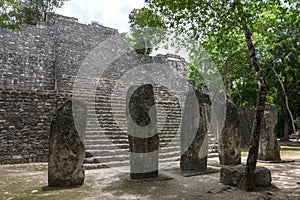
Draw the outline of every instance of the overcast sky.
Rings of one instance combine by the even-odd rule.
[[[105,26],[118,29],[120,33],[121,32],[128,32],[129,28],[128,21],[129,21],[128,16],[131,10],[135,8],[140,8],[146,5],[144,0],[72,0],[65,2],[62,8],[55,10],[56,13],[67,16],[79,18],[78,19],[80,23],[85,23],[89,24],[93,21],[96,21]]]

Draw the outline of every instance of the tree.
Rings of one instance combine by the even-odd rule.
[[[293,126],[291,113],[296,117],[300,114],[298,109],[300,101],[296,97],[299,90],[299,78],[298,73],[299,63],[298,59],[300,42],[299,30],[300,22],[299,17],[300,15],[299,10],[292,7],[285,7],[281,5],[273,5],[273,6],[263,10],[262,13],[256,15],[256,18],[252,25],[254,31],[252,38],[254,44],[256,48],[258,58],[267,82],[269,91],[267,97],[267,102],[276,104],[279,110],[279,121],[277,129],[278,133],[284,133],[285,137],[288,138],[288,128]],[[245,56],[247,46],[243,41],[243,35],[237,28],[233,28],[226,34],[219,34],[209,36],[202,41],[202,45],[213,59],[223,77],[228,97],[237,105],[241,108],[248,109],[253,109],[255,106],[255,101],[254,97],[257,90],[255,80],[249,68],[249,63]],[[286,102],[288,96],[289,107]],[[272,72],[274,67],[277,73]],[[277,78],[276,73],[281,76]],[[280,81],[284,86],[283,90]],[[197,79],[194,75],[192,78]],[[291,109],[284,109],[288,107]],[[290,112],[285,111],[290,110]]]
[[[19,17],[23,8],[21,3],[17,0],[0,0],[0,26],[6,28],[18,28],[21,22],[19,19]]]
[[[244,37],[241,31],[237,29],[232,29],[229,34],[220,35],[217,39],[215,36],[210,36],[205,39],[202,43],[203,48],[205,48],[206,52],[211,56],[215,63],[221,75],[222,75],[224,84],[226,89],[226,93],[227,97],[231,99],[239,108],[248,109],[254,109],[255,107],[256,98],[255,97],[257,93],[257,84],[252,72],[247,55],[247,47],[244,41]]]
[[[174,29],[180,32],[185,32],[189,37],[198,38],[203,41],[209,37],[214,37],[217,39],[221,40],[223,35],[228,35],[233,29],[243,33],[244,35],[244,42],[247,47],[248,56],[258,84],[258,92],[256,104],[255,118],[252,129],[251,143],[247,160],[245,176],[245,180],[242,186],[247,190],[252,190],[255,188],[254,181],[254,173],[257,161],[259,139],[267,93],[267,86],[261,69],[253,42],[253,35],[256,31],[254,27],[257,15],[277,5],[285,7],[280,0],[272,1],[261,1],[257,0],[253,1],[239,0],[226,1],[218,0],[209,1],[201,0],[196,1],[192,0],[178,0],[174,1],[168,0],[152,0],[149,4],[149,6],[152,10],[161,15],[170,29]],[[289,6],[299,6],[297,1],[284,1]]]
[[[133,48],[134,47],[136,52],[138,53],[145,54],[149,54],[151,53],[154,46],[159,43],[162,38],[164,35],[165,26],[163,21],[162,21],[161,17],[150,10],[146,8],[143,8],[139,9],[133,9],[129,15],[131,35],[129,39],[130,41],[134,42]]]
[[[40,21],[46,21],[47,13],[52,12],[54,8],[59,8],[63,5],[65,1],[69,1],[67,0],[26,0],[24,10],[23,9],[25,24],[26,22],[29,23],[34,24]]]
[[[18,28],[22,23],[35,25],[36,24],[40,21],[45,21],[48,12],[53,12],[54,7],[55,8],[59,8],[63,5],[65,1],[69,1],[67,0],[27,0],[23,2],[24,1],[16,0],[0,0],[0,23],[1,27],[8,28]]]
[[[300,115],[298,106],[300,102],[297,93],[299,93],[299,75],[298,71],[300,64],[298,57],[300,53],[300,34],[299,30],[300,22],[300,11],[296,6],[283,7],[275,5],[270,9],[260,14],[256,22],[257,35],[262,39],[259,40],[260,44],[259,50],[262,63],[264,67],[265,74],[269,74],[266,78],[270,89],[274,91],[269,95],[279,108],[279,128],[280,132],[284,132],[284,139],[289,141],[289,127],[293,127],[293,132],[296,132],[294,117]]]

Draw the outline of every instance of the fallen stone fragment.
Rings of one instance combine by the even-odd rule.
[[[226,185],[234,186],[238,186],[240,183],[245,174],[245,166],[243,165],[239,165],[235,166],[223,166],[221,167],[220,178],[220,182]],[[272,177],[271,179],[271,174],[270,170],[264,167],[260,167],[260,166],[256,168],[255,173],[256,173],[255,178],[255,185],[258,186],[267,187],[271,185]]]

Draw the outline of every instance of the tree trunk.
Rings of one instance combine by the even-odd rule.
[[[272,70],[273,70],[281,85],[283,92],[285,101],[284,110],[284,141],[289,141],[289,120],[288,120],[290,116],[292,124],[293,132],[296,133],[295,123],[293,115],[289,107],[288,94],[287,96],[288,92],[285,88],[289,88],[287,87],[285,87],[283,82],[281,81],[280,77],[276,71],[274,66],[273,65]],[[283,72],[284,70],[284,64],[282,64]],[[284,63],[284,61],[285,60],[281,59],[282,63]],[[275,65],[275,62],[273,62],[274,64]]]
[[[284,109],[284,141],[289,141],[289,118],[287,106],[285,104]]]
[[[251,191],[255,189],[255,185],[254,181],[255,175],[255,171],[257,162],[258,154],[259,140],[264,113],[266,98],[267,88],[266,83],[261,73],[259,65],[257,59],[254,46],[251,39],[252,35],[247,25],[245,18],[243,20],[243,30],[248,47],[248,51],[252,67],[253,67],[259,87],[259,91],[258,94],[254,120],[251,133],[251,139],[249,151],[247,159],[246,167],[245,172],[245,178],[243,182],[241,187],[247,190],[247,191]]]

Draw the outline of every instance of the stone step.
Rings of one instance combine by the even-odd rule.
[[[111,143],[105,144],[99,144],[93,143],[95,144],[86,143],[86,149],[91,150],[99,150],[97,149],[106,150],[121,149],[129,149],[129,145],[127,144],[115,144]]]
[[[107,139],[105,138],[116,139],[120,138],[123,139],[128,139],[128,137],[127,133],[121,133],[111,132],[107,131],[106,134],[102,134],[91,132],[92,133],[86,132],[85,137],[86,140],[97,139]],[[175,137],[174,132],[158,132],[159,137],[161,141],[166,140],[175,140],[179,141],[180,139],[178,135],[176,135]]]
[[[116,99],[126,99],[127,91],[123,90],[116,90],[113,88],[107,85],[102,85],[105,87],[102,89],[98,87],[95,87],[95,85],[91,87],[90,85],[87,87],[84,85],[80,86],[76,86],[74,87],[75,91],[73,93],[73,91],[70,93],[76,95],[76,97],[91,95],[96,96],[99,98],[109,98],[113,97]],[[159,102],[163,102],[165,105],[166,103],[169,105],[174,105],[178,106],[179,105],[174,97],[174,99],[173,100],[171,96],[167,96],[163,97],[161,93],[155,92],[154,95],[156,101]],[[95,88],[91,90],[90,88]]]
[[[128,138],[126,139],[115,139],[115,140],[107,138],[100,138],[90,139],[89,137],[88,141],[86,138],[85,142],[86,144],[91,145],[95,145],[100,144],[98,145],[105,144],[123,144],[128,144]],[[176,140],[160,140],[159,142],[160,146],[173,145],[180,145],[180,141],[175,139]],[[170,145],[169,143],[172,141],[172,142]]]
[[[120,166],[123,166],[129,163],[130,158],[130,154],[129,151],[127,155],[108,156],[95,156],[90,158],[86,158],[84,163],[100,163],[104,164],[105,163],[107,165],[116,163],[120,163]],[[171,156],[166,155],[162,154],[159,154],[159,162],[172,162],[180,160],[180,153],[175,153]]]
[[[96,169],[100,169],[105,168],[112,167],[116,168],[117,171],[118,167],[122,167],[120,170],[130,172],[130,162],[128,161],[122,161],[124,162],[120,162],[102,163],[84,164],[85,169],[87,170]],[[179,167],[179,161],[177,160],[178,161],[160,162],[159,163],[159,169],[166,168],[173,168],[177,166],[178,169]]]
[[[85,143],[88,145],[128,145],[128,139],[122,139],[121,141],[121,139],[117,141],[113,141],[107,138],[102,138],[98,139],[100,138],[96,138],[94,139],[89,139],[87,140],[86,138]]]
[[[92,141],[97,142],[99,142],[99,144],[107,144],[108,142],[115,143],[117,142],[121,144],[128,143],[128,138],[120,138],[116,140],[108,138],[109,137],[97,136],[85,136],[85,142],[87,143]]]
[[[104,109],[106,108],[101,108],[101,113],[97,113],[97,111],[96,109],[96,113],[92,113],[92,107],[88,112],[87,118],[89,119],[89,118],[93,119],[97,119],[100,117],[109,117],[113,115],[115,117],[119,117],[124,118],[122,117],[127,117],[127,115],[124,110],[118,109],[120,110],[110,110],[110,108]],[[181,116],[179,115],[180,113],[177,115],[173,114],[168,116],[163,113],[161,113],[157,112],[157,120],[160,121],[168,121],[181,122]],[[126,118],[123,120],[127,120]]]
[[[89,154],[89,158],[85,159],[87,160],[87,162],[91,163],[91,161],[96,162],[97,159],[100,162],[114,161],[118,161],[126,159],[130,154],[128,147],[127,149],[100,149],[102,150],[96,149],[89,149],[85,151]],[[163,147],[165,148],[159,150],[159,158],[164,159],[170,159],[178,157],[180,157],[180,152],[181,154],[180,148],[168,147]]]
[[[129,154],[129,149],[121,149],[117,148],[113,149],[102,149],[96,148],[98,149],[87,149],[86,152],[87,152],[91,155],[93,155],[93,158],[102,157],[100,158],[115,157],[116,155],[116,158],[113,158],[114,160],[117,159],[117,160],[121,158],[119,157],[125,156]]]
[[[86,158],[84,162],[87,163],[104,163],[119,162],[128,161],[129,159],[129,151],[127,155],[126,154],[124,155],[113,155],[101,156],[103,155],[98,156],[94,151],[92,154],[92,156],[94,152],[94,156],[90,158]]]
[[[100,124],[99,126],[89,126],[86,128],[85,135],[90,135],[88,136],[95,135],[128,135],[127,131],[123,129],[123,126],[121,130],[121,128],[117,126],[102,126],[102,128],[100,128]],[[159,136],[164,137],[173,137],[177,135],[179,135],[179,131],[177,127],[175,128],[170,128],[158,127],[158,132]]]
[[[181,152],[179,151],[175,152],[161,153],[159,155],[159,159],[168,159],[172,160],[172,161],[177,159],[179,157],[180,159]]]
[[[96,118],[99,114],[104,115],[112,114],[117,115],[117,114],[126,115],[126,111],[124,106],[123,104],[115,105],[118,107],[113,108],[113,110],[109,103],[109,105],[103,105],[93,104],[87,106],[87,110],[90,111],[87,116],[91,117]],[[157,115],[156,115],[158,119],[165,119],[167,116],[167,119],[181,120],[181,112],[176,110],[169,110],[171,111],[167,113],[162,110],[157,110]],[[99,109],[100,113],[92,113],[91,111],[93,111],[95,109],[97,112]]]
[[[129,164],[130,166],[129,160],[125,160],[127,161],[121,161],[123,162],[117,161],[116,161],[108,163],[86,163],[84,164],[84,168],[87,170],[95,169],[99,169],[113,167],[126,167],[127,165],[128,169],[128,173],[129,171]]]
[[[94,120],[95,119],[87,121],[87,126],[86,130],[93,130],[97,131],[101,130],[101,127],[111,127],[116,128],[114,127],[119,127],[119,126],[115,121],[113,118],[108,118],[104,120],[100,120],[103,122],[99,124],[99,122]],[[167,130],[172,129],[176,129],[176,130],[180,128],[180,123],[174,123],[170,122],[166,123],[160,122],[162,123],[158,123],[157,126],[160,129]],[[124,130],[126,127],[126,122],[124,121],[123,120],[124,124]],[[123,129],[123,124],[121,124],[122,126]]]
[[[104,139],[102,140],[107,140],[107,139],[112,141],[113,140],[128,140],[128,135],[126,134],[115,134],[111,133],[113,134],[108,134],[104,135],[104,134],[99,135],[97,134],[86,134],[85,136],[85,140],[99,140]],[[165,142],[173,140],[172,141],[180,142],[180,138],[178,136],[174,137],[173,135],[165,134],[159,134],[159,138],[160,142]]]

